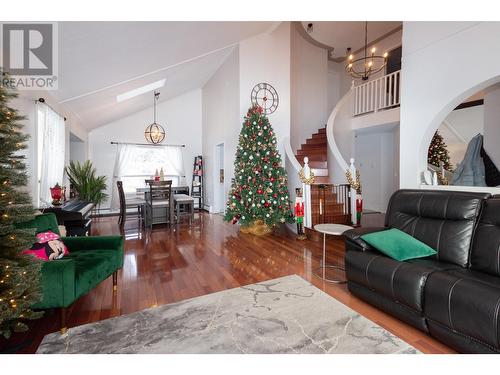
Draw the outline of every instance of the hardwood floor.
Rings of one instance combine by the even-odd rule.
[[[253,235],[239,233],[237,226],[223,222],[221,215],[196,214],[192,227],[186,222],[172,228],[158,226],[150,232],[138,230],[136,221],[128,220],[122,233],[125,237],[125,267],[119,272],[117,293],[113,293],[111,276],[87,295],[79,299],[68,312],[68,323],[70,327],[113,317],[218,291],[292,274],[297,274],[356,311],[398,336],[424,353],[453,353],[452,350],[421,332],[363,302],[350,294],[345,285],[327,283],[312,275],[312,270],[318,267],[322,252],[322,241],[298,241],[286,230],[275,235],[259,237]],[[30,323],[31,329],[27,333],[15,334],[8,342],[0,338],[0,352],[34,353],[45,334],[58,330],[58,312],[50,311],[41,319]],[[120,230],[117,224],[117,217],[94,218],[93,235],[119,234]],[[329,263],[343,263],[344,246],[340,239],[329,237],[327,243]]]

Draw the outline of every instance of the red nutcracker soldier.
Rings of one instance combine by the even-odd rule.
[[[363,202],[362,195],[360,194],[356,194],[356,212],[357,224],[360,225],[361,223],[361,219],[363,208]]]
[[[297,232],[298,236],[297,239],[302,240],[308,239],[307,238],[306,234],[305,236],[304,227],[304,204],[302,194],[302,189],[297,187],[296,192],[296,197],[294,209],[297,227]]]

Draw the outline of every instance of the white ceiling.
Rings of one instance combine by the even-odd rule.
[[[346,54],[346,50],[349,46],[354,52],[364,46],[365,25],[365,21],[319,21],[313,22],[313,30],[309,35],[319,42],[334,48],[331,54],[332,58],[344,57]],[[398,21],[373,21],[368,23],[368,43],[401,26],[402,22]],[[303,27],[307,30],[307,25],[310,21],[302,22]]]
[[[116,95],[147,84],[166,78],[166,84],[160,91],[160,101],[166,100],[191,90],[202,87],[218,68],[240,40],[271,30],[276,26],[277,22],[59,22],[59,89],[52,93],[58,101],[78,116],[83,127],[89,130],[146,108],[152,105],[152,94],[148,93],[120,103],[116,102]]]

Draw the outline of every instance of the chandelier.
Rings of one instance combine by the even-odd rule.
[[[160,93],[155,91],[154,94],[154,119],[153,123],[146,127],[144,134],[146,140],[150,143],[154,144],[158,144],[162,142],[165,138],[165,132],[164,128],[160,125],[156,123],[156,103],[159,97]]]
[[[371,55],[368,55],[368,50],[367,29],[368,23],[366,20],[365,25],[365,34],[364,53],[364,57],[354,59],[354,55],[350,53],[351,49],[349,47],[347,50],[348,57],[347,62],[345,69],[353,78],[360,78],[363,80],[367,80],[371,75],[381,71],[386,65],[387,61],[388,54],[386,51],[382,56],[378,55],[375,55],[376,49],[374,46],[371,50]]]

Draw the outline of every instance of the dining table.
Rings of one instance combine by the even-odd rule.
[[[175,219],[175,223],[179,221],[179,210],[177,206],[176,197],[182,197],[184,198],[189,196],[190,189],[189,186],[182,185],[184,186],[171,186],[170,204],[172,208],[172,216],[174,216],[174,208],[177,214]],[[150,192],[150,188],[148,184],[148,186],[138,187],[136,189],[136,195],[144,195],[144,199],[147,200],[146,196]],[[153,217],[164,216],[162,215],[157,215],[161,212],[155,213],[156,211],[160,211],[163,209],[159,207],[157,208],[153,208]],[[170,222],[166,216],[164,221],[155,221],[154,224],[159,224],[165,222]]]

